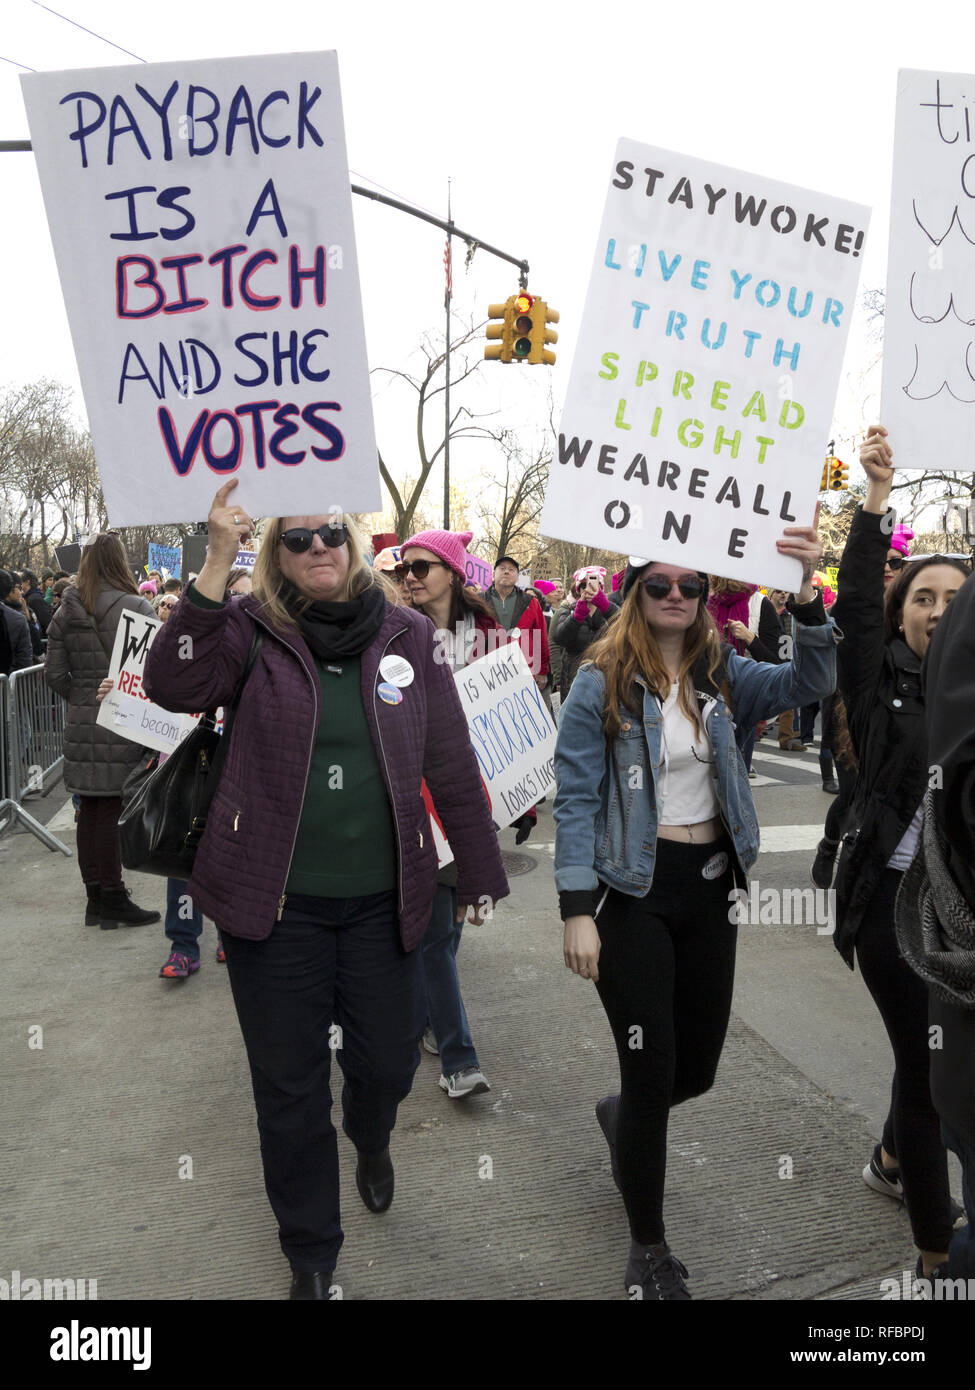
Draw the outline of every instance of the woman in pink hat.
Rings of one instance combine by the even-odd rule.
[[[431,530],[417,534],[400,547],[401,561],[392,576],[411,590],[413,605],[431,619],[436,628],[437,658],[456,671],[489,652],[507,643],[508,638],[485,599],[478,592],[466,586],[466,548],[473,534]],[[452,862],[440,868],[431,919],[422,943],[422,967],[426,991],[429,1025],[424,1036],[424,1048],[440,1055],[441,1073],[438,1084],[454,1100],[491,1090],[481,1069],[465,1009],[455,960],[461,939],[463,919],[456,906],[456,868]]]

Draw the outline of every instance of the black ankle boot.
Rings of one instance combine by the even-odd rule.
[[[293,1271],[289,1299],[293,1301],[330,1301],[330,1289],[333,1277],[333,1271],[325,1271],[305,1272]]]
[[[378,1214],[385,1212],[391,1206],[394,1190],[394,1171],[388,1147],[376,1154],[366,1155],[359,1151],[355,1178],[358,1191],[366,1207],[371,1211]]]
[[[99,925],[101,918],[101,883],[87,883],[86,887],[87,893],[87,903],[85,919],[85,925]]]
[[[684,1282],[689,1273],[681,1262],[674,1257],[665,1241],[655,1245],[643,1245],[631,1240],[630,1254],[625,1275],[625,1285],[631,1298],[649,1301],[688,1301],[692,1298]]]
[[[114,887],[103,887],[101,893],[101,926],[103,930],[113,929],[120,925],[145,925],[161,921],[161,914],[157,911],[143,910],[133,903],[129,891],[122,885]]]

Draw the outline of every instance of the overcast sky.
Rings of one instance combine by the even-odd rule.
[[[621,135],[873,206],[863,263],[861,289],[884,286],[896,74],[899,67],[975,69],[975,9],[953,1],[926,9],[854,0],[788,7],[778,3],[668,5],[620,0],[605,5],[388,3],[314,4],[307,0],[168,0],[164,7],[111,0],[59,0],[54,8],[148,61],[335,48],[339,56],[349,162],[353,177],[444,216],[449,176],[456,224],[531,263],[530,287],[562,312],[554,369],[485,364],[469,404],[523,430],[527,445],[544,436],[549,385],[559,411],[594,253],[610,159]],[[0,385],[51,375],[78,387],[76,368],[32,156],[0,155],[2,219]],[[443,328],[443,235],[433,228],[360,198],[353,198],[370,366],[408,369],[421,333]],[[1,57],[38,70],[98,66],[134,61],[27,0],[2,0]],[[454,307],[459,316],[485,317],[487,304],[516,290],[516,270],[480,251],[467,274],[461,245],[455,242]],[[849,457],[864,420],[861,374],[872,351],[854,324],[835,419],[838,452]],[[375,379],[378,442],[396,472],[408,467],[415,453],[401,387]],[[28,137],[16,65],[0,62],[0,137]],[[455,470],[472,478],[487,461],[487,446],[472,444],[454,451]]]

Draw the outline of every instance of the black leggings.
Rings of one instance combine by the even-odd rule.
[[[898,954],[894,924],[894,904],[903,873],[887,868],[867,908],[856,937],[856,954],[864,980],[880,1012],[894,1052],[895,1067],[889,1116],[884,1128],[883,1146],[898,1160],[914,1242],[921,1250],[947,1251],[952,1232],[946,1153],[941,1140],[940,1121],[930,1096],[930,1053],[928,1035],[928,988]]]
[[[617,1144],[620,1183],[633,1239],[647,1245],[664,1240],[663,1204],[668,1116],[671,1106],[707,1091],[713,1083],[728,1024],[732,998],[737,930],[731,901],[733,849],[727,838],[702,846],[657,839],[653,887],[644,899],[610,891],[596,918],[601,944],[597,990],[610,1022],[619,1057],[621,1084]]]

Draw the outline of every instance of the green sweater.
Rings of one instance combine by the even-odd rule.
[[[331,662],[316,660],[322,691],[322,710],[286,892],[319,897],[356,897],[395,889],[397,882],[395,830],[378,757],[367,724],[361,694],[361,659],[358,655]]]
[[[361,695],[361,659],[358,655],[331,661],[315,660],[322,693],[322,709],[285,893],[321,897],[351,898],[392,890],[397,886],[396,832],[379,761],[367,723]],[[201,595],[192,584],[188,591],[189,601],[208,609],[225,606]]]

